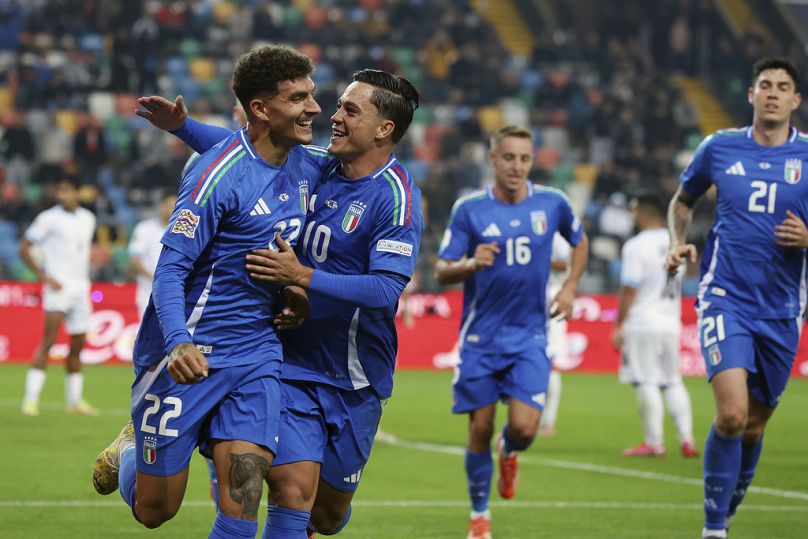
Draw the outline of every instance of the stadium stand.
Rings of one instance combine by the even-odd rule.
[[[158,132],[133,114],[139,94],[183,95],[194,117],[227,126],[233,98],[229,83],[234,58],[257,43],[285,41],[315,59],[318,99],[325,110],[315,122],[315,143],[326,144],[330,133],[329,111],[355,68],[372,67],[402,73],[420,88],[423,104],[398,152],[425,194],[427,222],[418,280],[422,291],[436,287],[430,273],[452,201],[487,179],[486,136],[505,122],[530,124],[537,140],[535,180],[568,191],[592,239],[592,263],[582,288],[606,292],[616,288],[626,197],[649,185],[671,195],[677,184],[677,176],[707,126],[709,103],[718,103],[713,123],[746,123],[747,105],[734,98],[747,82],[751,60],[764,53],[787,54],[804,66],[804,54],[792,44],[787,50],[775,36],[793,35],[782,14],[757,1],[740,2],[750,11],[737,16],[720,1],[662,0],[652,11],[640,0],[613,3],[590,0],[505,0],[501,2],[436,0],[323,0],[169,1],[9,0],[0,5],[0,278],[30,279],[16,254],[16,240],[36,213],[52,201],[49,183],[65,168],[80,174],[86,183],[83,202],[97,213],[99,225],[93,257],[93,278],[113,281],[130,280],[125,246],[134,223],[152,211],[159,188],[176,186],[189,151],[169,134]],[[695,234],[705,235],[706,220],[697,216]],[[709,204],[701,204],[699,215],[710,215]]]

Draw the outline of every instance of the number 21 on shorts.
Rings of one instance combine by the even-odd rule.
[[[701,327],[702,347],[708,347],[725,339],[724,319],[722,314],[706,317],[701,320]]]

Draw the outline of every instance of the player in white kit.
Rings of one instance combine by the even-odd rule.
[[[128,248],[131,266],[136,271],[136,303],[138,310],[139,318],[142,318],[150,297],[154,273],[162,247],[161,239],[166,229],[177,199],[176,193],[168,190],[163,193],[158,204],[157,215],[139,222],[134,228]]]
[[[66,410],[71,413],[97,415],[97,411],[82,398],[83,386],[79,355],[84,346],[91,312],[89,265],[91,246],[96,220],[92,212],[79,206],[78,178],[64,176],[59,182],[56,195],[58,204],[39,214],[25,233],[20,243],[20,256],[43,284],[42,303],[45,314],[44,335],[26,376],[25,394],[22,406],[22,414],[30,416],[39,415],[39,398],[45,382],[48,354],[56,339],[60,323],[64,322],[66,331],[70,336],[70,345],[66,363],[67,373],[65,387]],[[32,251],[34,244],[42,248],[43,262],[41,266],[34,258]]]
[[[567,320],[562,318],[548,318],[547,327],[547,354],[552,363],[552,367],[548,383],[547,398],[543,414],[540,421],[538,436],[543,437],[555,437],[556,430],[555,426],[559,407],[562,388],[560,365],[564,363],[567,353]],[[553,239],[551,266],[547,289],[547,297],[550,302],[560,290],[568,274],[568,267],[571,249],[569,245],[560,234],[556,233]],[[548,312],[552,311],[553,306],[548,303]]]
[[[663,397],[677,428],[681,453],[685,457],[697,457],[692,431],[692,414],[689,396],[680,376],[679,344],[681,328],[680,303],[682,269],[674,278],[669,278],[665,266],[665,260],[669,247],[669,237],[665,224],[665,206],[661,197],[650,192],[636,197],[632,202],[635,223],[640,232],[624,244],[622,254],[621,285],[617,318],[611,341],[617,349],[622,351],[623,360],[620,371],[620,382],[635,385],[638,405],[643,426],[644,440],[640,445],[624,450],[623,456],[665,456],[663,429],[664,414]]]

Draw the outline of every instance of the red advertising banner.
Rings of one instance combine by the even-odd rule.
[[[398,369],[422,369],[451,368],[457,360],[456,342],[462,310],[462,293],[455,290],[437,294],[413,294],[400,307],[397,322],[399,337]],[[89,364],[131,362],[133,342],[138,328],[138,318],[134,301],[135,287],[131,284],[96,283],[92,288],[93,312],[87,337],[87,345],[82,354],[82,363]],[[575,370],[589,372],[616,372],[621,360],[609,341],[616,310],[616,297],[612,295],[593,295],[576,298],[574,319],[568,323],[566,358],[557,366],[564,370]],[[38,345],[43,331],[44,317],[41,305],[41,284],[0,281],[0,362],[28,362]],[[681,346],[682,371],[686,375],[704,375],[704,366],[700,355],[695,315],[692,298],[685,298],[682,303],[683,323]],[[808,376],[808,339],[803,335],[794,368],[794,375]],[[61,331],[50,357],[58,362],[67,354],[67,336]],[[412,314],[411,325],[404,324],[403,309]]]

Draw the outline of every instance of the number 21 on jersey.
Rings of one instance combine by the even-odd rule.
[[[770,183],[760,180],[753,180],[750,185],[754,190],[749,197],[748,206],[748,211],[756,213],[767,213],[774,214],[777,187],[777,183]]]

